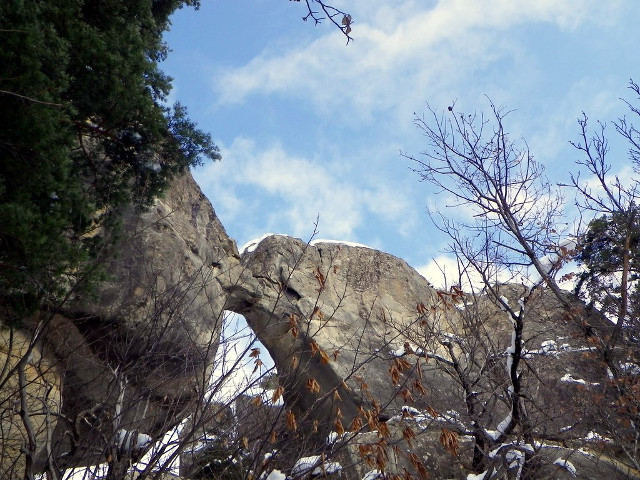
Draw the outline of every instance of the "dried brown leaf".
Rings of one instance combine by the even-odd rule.
[[[306,388],[312,393],[316,393],[316,394],[320,392],[320,386],[316,379],[312,377],[310,377],[309,379],[308,377],[306,384]]]
[[[274,404],[278,401],[283,394],[284,392],[284,387],[282,386],[278,386],[274,391],[272,395],[272,399],[271,399]]]
[[[459,448],[458,435],[454,432],[445,428],[441,428],[440,442],[448,452],[457,457]]]
[[[409,389],[408,388],[404,388],[400,393],[400,394],[406,404],[407,403],[414,402],[414,399]]]
[[[297,428],[297,423],[295,415],[290,409],[286,413],[286,428],[292,431],[296,431],[298,427]]]
[[[413,443],[412,442],[416,435],[412,428],[410,426],[406,426],[408,427],[405,427],[402,433],[403,433],[403,437],[409,446],[409,447],[413,447]]]

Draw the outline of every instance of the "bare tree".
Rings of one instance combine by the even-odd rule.
[[[303,16],[303,21],[312,20],[317,25],[327,19],[336,27],[340,30],[347,40],[347,44],[354,39],[351,36],[353,20],[350,14],[322,0],[305,0],[307,14]],[[299,2],[301,0],[289,0]]]
[[[557,283],[557,272],[570,260],[576,246],[563,222],[563,199],[558,190],[545,178],[543,166],[535,160],[525,141],[514,142],[506,130],[505,119],[511,113],[490,103],[490,114],[474,113],[470,115],[458,112],[454,104],[441,114],[429,107],[428,117],[416,117],[415,122],[427,139],[429,147],[420,157],[404,155],[414,162],[416,171],[422,179],[436,186],[449,208],[430,213],[435,225],[450,238],[449,250],[458,261],[459,273],[452,290],[442,293],[459,312],[457,324],[441,324],[420,343],[436,359],[437,365],[458,383],[464,403],[466,422],[452,422],[452,427],[462,434],[472,435],[475,443],[472,469],[490,478],[493,471],[517,466],[519,475],[530,478],[540,474],[541,453],[535,445],[562,438],[561,415],[554,419],[548,409],[558,412],[548,401],[553,396],[537,373],[536,356],[545,354],[544,348],[533,350],[527,347],[540,338],[545,320],[540,312],[557,312],[550,318],[570,318],[578,336],[587,328],[583,309]],[[532,395],[542,387],[549,396]],[[576,352],[583,346],[578,345],[567,349]],[[463,294],[464,284],[472,292]],[[502,420],[495,414],[504,411]]]
[[[638,293],[640,214],[638,207],[640,183],[634,176],[640,167],[640,134],[633,122],[638,120],[640,110],[631,102],[624,100],[632,118],[622,117],[612,123],[615,132],[628,148],[627,155],[633,174],[621,176],[611,169],[609,140],[604,122],[598,122],[595,132],[590,133],[588,118],[584,113],[578,121],[580,131],[579,140],[571,142],[581,156],[576,162],[583,172],[571,175],[569,186],[576,192],[575,204],[587,221],[578,236],[580,240],[577,258],[583,269],[577,272],[575,293],[585,300],[590,308],[601,311],[611,322],[611,327],[601,335],[592,334],[592,344],[600,360],[606,365],[610,386],[603,414],[611,420],[603,423],[608,433],[620,446],[626,460],[636,468],[640,468],[640,424],[637,373],[640,369],[640,352],[637,341],[640,333]],[[628,87],[636,97],[636,103],[640,98],[640,87],[632,79]]]

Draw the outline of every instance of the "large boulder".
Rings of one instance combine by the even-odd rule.
[[[35,470],[41,470],[49,457],[60,467],[93,464],[119,455],[126,442],[121,439],[157,438],[179,423],[202,398],[207,385],[219,340],[226,298],[225,289],[237,276],[239,263],[236,245],[227,235],[212,207],[189,173],[173,181],[167,192],[145,211],[130,208],[124,214],[117,254],[109,257],[105,265],[107,277],[94,296],[75,298],[54,312],[41,312],[37,318],[26,319],[21,334],[30,338],[37,331],[38,341],[34,351],[53,362],[47,373],[55,378],[47,381],[53,388],[49,398],[61,397],[47,407],[57,423],[48,443],[48,452],[39,450]],[[4,384],[2,393],[15,394],[15,379]],[[34,371],[33,388],[37,388],[42,377]],[[26,434],[15,429],[17,443]]]
[[[83,298],[70,303],[63,317],[53,322],[46,346],[60,358],[65,379],[63,393],[66,416],[82,426],[76,429],[76,440],[62,434],[70,425],[61,425],[58,432],[64,441],[57,447],[60,452],[76,451],[79,457],[92,457],[85,451],[101,440],[104,422],[111,422],[113,430],[141,432],[152,437],[160,436],[188,415],[192,406],[201,400],[209,378],[221,331],[226,297],[223,287],[236,275],[238,256],[235,244],[227,235],[212,207],[189,173],[174,180],[169,189],[150,209],[141,212],[132,208],[125,213],[122,230],[124,237],[118,245],[118,254],[110,258],[106,266],[108,280],[100,286],[96,298]]]
[[[371,431],[371,441],[389,445],[403,439],[404,427],[384,421],[405,415],[409,406],[412,415],[431,418],[439,427],[416,429],[415,452],[428,469],[456,479],[462,466],[467,474],[474,460],[477,466],[498,465],[490,455],[494,451],[501,454],[506,469],[512,462],[505,446],[525,434],[537,442],[527,457],[550,460],[542,453],[570,455],[574,448],[586,447],[590,453],[575,460],[585,469],[609,453],[595,453],[588,439],[606,433],[598,426],[597,397],[607,389],[606,367],[594,358],[595,350],[589,335],[606,335],[610,324],[568,295],[561,301],[545,288],[530,289],[522,285],[499,285],[476,294],[466,294],[456,288],[446,292],[436,290],[403,260],[377,250],[337,243],[308,243],[286,236],[272,234],[241,254],[243,275],[239,283],[230,287],[229,308],[243,315],[274,359],[285,394],[285,406],[306,436],[316,437],[316,451],[326,450],[325,440],[331,431]],[[507,308],[518,314],[523,308],[522,357],[520,364],[521,392],[528,419],[526,430],[516,430],[515,435],[503,434],[511,414],[511,382],[509,375],[514,327]],[[452,456],[431,454],[439,448],[442,430],[459,437],[461,444],[469,444],[467,435],[477,435],[483,443],[482,452],[469,448],[456,460],[458,467],[451,469]],[[395,429],[393,442],[379,432]],[[610,465],[594,478],[604,478],[610,474]],[[556,476],[557,465],[546,469]],[[358,456],[352,453],[350,463],[357,463]],[[563,451],[556,442],[571,446]],[[408,465],[399,462],[397,473]],[[561,467],[564,476],[572,473]]]
[[[298,239],[273,235],[262,240],[255,249],[242,255],[243,276],[241,282],[230,290],[229,308],[243,315],[273,358],[286,393],[285,402],[295,415],[321,421],[321,433],[333,429],[338,420],[346,427],[365,410],[384,414],[383,410],[397,408],[405,402],[401,393],[409,387],[399,378],[395,378],[391,369],[397,362],[398,353],[412,333],[418,334],[421,322],[436,323],[438,319],[423,309],[437,300],[437,293],[426,280],[399,258],[371,249],[331,243],[307,244]],[[409,358],[411,365],[403,370],[414,368],[418,360]]]

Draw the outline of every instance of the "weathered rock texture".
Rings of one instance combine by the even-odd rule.
[[[259,410],[266,415],[250,414],[251,399],[235,409],[248,414],[234,427],[251,448],[270,449],[273,441],[290,449],[280,457],[278,468],[287,469],[282,459],[295,461],[295,453],[321,452],[343,455],[348,478],[359,478],[380,461],[367,445],[385,445],[388,470],[403,476],[406,468],[419,477],[421,466],[441,478],[462,478],[469,473],[474,425],[481,425],[488,444],[498,445],[498,427],[509,413],[508,353],[513,325],[495,297],[438,291],[402,260],[372,249],[329,243],[309,244],[287,236],[269,236],[241,257],[190,174],[175,181],[166,195],[147,212],[126,212],[119,255],[106,265],[110,276],[95,298],[74,299],[63,311],[45,312],[25,322],[25,329],[15,332],[11,343],[8,329],[0,330],[0,370],[1,473],[23,470],[25,458],[21,449],[34,444],[35,471],[42,470],[50,459],[60,466],[77,466],[119,457],[118,432],[138,432],[157,438],[195,410],[207,412],[201,403],[219,341],[223,310],[231,310],[243,315],[274,359],[285,398],[284,410]],[[522,385],[529,410],[530,432],[548,448],[535,451],[539,458],[572,454],[589,431],[600,432],[593,397],[606,382],[604,366],[590,358],[589,329],[606,333],[607,324],[596,316],[570,313],[546,292],[528,297],[523,286],[502,285],[495,293],[516,308],[525,296],[527,315],[523,336]],[[576,462],[586,469],[599,458],[610,458],[593,478],[613,478],[614,472],[636,472],[616,466],[614,458],[579,454]],[[362,430],[356,442],[335,453],[326,443],[327,433]],[[486,465],[510,465],[516,448],[512,445],[502,452],[504,462],[497,464],[484,451]],[[242,429],[268,422],[277,436]],[[195,455],[189,461],[195,471],[209,468]],[[557,467],[549,467],[544,474],[555,479]],[[459,447],[443,446],[455,436]],[[215,414],[212,421],[222,428],[223,421]],[[460,370],[473,388],[462,384]],[[470,400],[478,406],[472,415],[469,411]],[[410,441],[414,458],[404,451]],[[193,434],[206,426],[193,424]]]
[[[427,281],[400,259],[372,249],[326,243],[312,246],[292,237],[272,236],[262,241],[252,253],[244,254],[242,258],[244,273],[241,284],[231,290],[230,307],[243,315],[269,351],[276,364],[279,376],[288,394],[285,402],[300,416],[312,413],[316,419],[322,419],[325,428],[333,429],[338,406],[342,415],[341,421],[347,425],[359,414],[359,408],[370,409],[374,399],[382,406],[403,404],[403,398],[397,394],[407,386],[392,383],[389,371],[394,359],[391,350],[402,349],[407,335],[419,328],[417,305],[434,302],[436,294]],[[309,386],[312,381],[317,382],[316,392]]]
[[[528,434],[541,441],[571,442],[599,429],[593,398],[605,382],[606,368],[591,357],[585,321],[604,335],[608,326],[600,317],[587,315],[577,303],[575,316],[544,288],[531,296],[524,286],[506,285],[496,287],[495,294],[467,295],[457,291],[439,292],[402,260],[375,250],[332,243],[308,244],[286,236],[269,236],[253,250],[242,255],[243,276],[240,283],[230,290],[230,308],[244,315],[273,358],[286,393],[285,402],[298,421],[318,438],[318,449],[328,431],[350,430],[352,426],[381,430],[380,421],[400,413],[404,405],[430,412],[431,418],[459,436],[475,432],[485,438],[489,450],[507,439],[500,436],[500,425],[510,412],[508,362],[513,330],[512,322],[496,297],[502,297],[516,312],[526,299],[521,381],[528,411]],[[423,463],[438,472],[451,464],[441,456],[432,456],[428,447],[418,447]],[[440,434],[424,428],[428,445],[432,444]],[[470,468],[472,454],[467,451],[467,461],[461,460],[457,468]],[[606,468],[591,478],[605,478],[611,472]],[[571,454],[572,448],[555,447],[559,454]],[[377,442],[389,443],[389,438],[373,434]],[[464,381],[472,386],[472,391],[464,391]],[[469,412],[469,402],[475,403],[475,411]],[[586,465],[590,462],[583,456],[580,461]]]
[[[42,329],[31,362],[38,362],[31,377],[33,392],[52,386],[47,406],[54,421],[49,425],[52,442],[37,441],[39,446],[48,444],[59,465],[81,465],[104,461],[105,455],[119,453],[113,449],[113,440],[118,430],[140,432],[155,437],[160,436],[189,413],[194,403],[200,401],[209,376],[218,343],[226,297],[223,286],[228,286],[239,263],[235,243],[227,237],[211,206],[189,174],[176,180],[163,198],[157,200],[151,209],[142,213],[132,210],[125,213],[118,255],[107,263],[108,280],[100,288],[95,298],[78,298],[69,303],[63,312],[42,315],[25,323],[33,330],[19,334],[29,335],[37,328]],[[11,425],[19,424],[19,418],[6,398],[0,408]],[[8,396],[16,394],[17,373],[9,369],[10,378],[1,391]],[[3,445],[10,441],[21,442],[26,432],[13,429],[18,435],[3,432]],[[47,457],[45,451],[39,451],[37,470],[43,468]],[[21,343],[15,341],[10,356],[20,356]],[[39,357],[55,359],[51,367],[41,361]],[[44,402],[44,395],[28,392],[30,397],[35,395]],[[45,378],[38,368],[53,378]],[[8,334],[3,333],[4,346]]]
[[[39,349],[30,348],[31,337],[23,332],[0,331],[0,370],[1,374],[0,402],[0,478],[9,478],[11,472],[24,472],[26,457],[22,451],[26,446],[33,445],[33,456],[47,456],[46,445],[57,423],[56,413],[61,411],[61,378],[55,358],[44,357]]]

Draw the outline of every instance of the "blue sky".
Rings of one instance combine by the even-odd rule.
[[[285,233],[308,240],[319,214],[318,237],[360,242],[401,257],[428,276],[435,275],[432,259],[441,257],[446,241],[429,221],[426,208],[445,205],[448,200],[420,181],[400,151],[418,155],[427,145],[413,123],[414,113],[425,113],[427,102],[440,111],[455,101],[459,111],[488,110],[487,95],[496,104],[514,110],[507,119],[507,129],[514,138],[523,138],[554,181],[566,181],[578,155],[567,143],[578,134],[576,119],[584,111],[593,119],[610,120],[626,113],[620,97],[633,99],[626,87],[630,78],[640,81],[637,53],[640,42],[637,1],[567,0],[334,0],[333,5],[352,14],[354,41],[346,47],[344,37],[328,21],[318,26],[302,21],[305,3],[285,0],[203,0],[200,10],[182,9],[172,19],[173,26],[166,39],[172,51],[162,68],[175,79],[171,99],[185,104],[200,127],[211,132],[223,155],[223,161],[197,169],[194,174],[229,233],[240,245],[267,232]],[[610,157],[616,171],[623,171],[627,162],[623,147]]]

